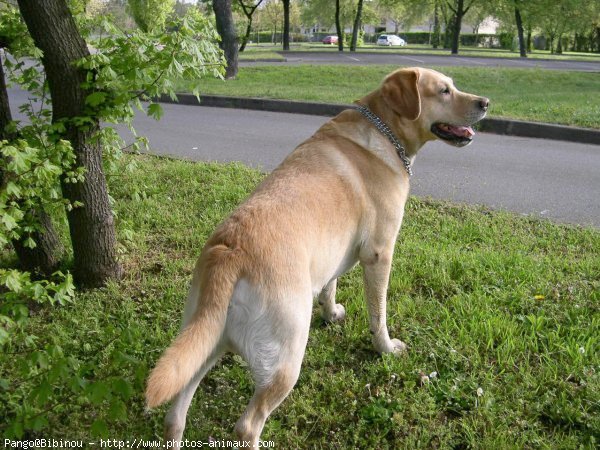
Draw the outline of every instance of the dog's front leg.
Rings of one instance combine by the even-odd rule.
[[[386,317],[386,301],[390,270],[391,270],[392,253],[385,251],[371,251],[361,259],[361,264],[363,269],[366,299],[370,320],[370,328],[373,344],[376,350],[381,353],[399,353],[405,351],[407,347],[405,343],[397,339],[390,339],[388,332]]]
[[[327,322],[337,322],[343,320],[345,316],[345,310],[343,305],[335,303],[336,288],[337,284],[337,279],[333,279],[322,290],[318,297],[318,301],[321,307],[321,314],[323,319]]]

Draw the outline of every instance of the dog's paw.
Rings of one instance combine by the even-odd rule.
[[[380,353],[390,353],[399,355],[405,353],[408,348],[407,344],[397,339],[388,339],[386,343],[380,344],[374,342],[376,350]]]
[[[322,316],[325,321],[330,322],[337,322],[342,321],[345,317],[345,309],[343,305],[339,304],[335,304],[332,311],[323,311]]]
[[[391,353],[398,354],[407,352],[408,348],[407,344],[402,341],[398,339],[391,339],[392,347]]]

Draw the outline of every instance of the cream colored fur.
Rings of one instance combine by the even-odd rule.
[[[318,295],[324,319],[330,321],[343,320],[345,313],[343,306],[335,303],[336,279],[359,262],[363,268],[366,298],[373,344],[377,352],[400,353],[408,347],[402,341],[390,338],[386,322],[386,296],[394,244],[400,228],[409,191],[409,178],[393,146],[376,128],[355,110],[346,110],[320,128],[313,136],[296,148],[220,226],[208,240],[197,263],[184,315],[181,333],[163,355],[150,375],[146,392],[147,405],[151,408],[176,397],[165,421],[165,438],[179,440],[183,435],[186,413],[198,383],[224,352],[236,352],[247,361],[256,383],[255,393],[235,428],[238,438],[256,446],[267,417],[286,397],[297,380],[308,337],[313,298]],[[455,90],[451,79],[433,70],[412,68],[399,70],[387,76],[381,87],[359,101],[384,120],[404,145],[411,160],[426,141],[436,139],[430,128],[436,122],[463,125],[474,123],[485,115],[488,100]]]

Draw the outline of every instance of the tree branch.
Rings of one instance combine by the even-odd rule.
[[[457,14],[457,11],[448,0],[446,3],[449,9],[455,14]]]

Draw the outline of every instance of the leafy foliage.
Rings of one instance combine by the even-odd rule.
[[[0,373],[0,415],[3,419],[0,429],[5,436],[18,438],[49,428],[49,416],[66,410],[71,402],[83,411],[103,406],[101,414],[95,414],[90,426],[93,435],[107,437],[108,421],[122,421],[127,419],[127,402],[143,381],[144,367],[129,353],[137,340],[131,328],[122,328],[109,322],[105,326],[114,330],[108,342],[84,335],[78,343],[82,347],[76,351],[58,335],[46,335],[34,326],[37,313],[51,314],[58,309],[71,307],[75,292],[70,273],[56,272],[50,280],[36,280],[28,273],[4,267],[0,271],[0,345],[3,355],[11,355],[12,365],[3,364]],[[81,32],[92,49],[91,55],[77,64],[87,74],[84,87],[88,92],[85,114],[74,119],[79,128],[94,122],[125,123],[131,127],[136,108],[157,119],[162,115],[161,106],[150,99],[165,94],[175,97],[174,80],[189,80],[188,89],[197,93],[201,78],[208,76],[223,77],[222,55],[216,44],[218,37],[210,22],[195,9],[190,9],[185,16],[166,23],[167,33],[156,27],[147,33],[140,30],[125,33],[105,18],[96,19],[84,16],[85,2],[74,1],[71,5]],[[33,45],[16,9],[4,8],[0,10],[0,35],[8,41],[11,56],[4,60],[10,82],[28,91],[32,100],[19,108],[28,119],[23,122],[13,122],[8,130],[15,139],[0,142],[0,171],[3,181],[0,191],[0,245],[4,247],[13,239],[27,236],[39,226],[30,211],[39,205],[59,218],[64,208],[78,208],[80,204],[67,202],[62,196],[61,183],[80,183],[86,174],[78,165],[70,144],[62,138],[66,125],[65,121],[53,121],[47,85],[40,61],[41,54]],[[113,128],[106,125],[92,138],[103,146],[106,169],[109,175],[124,169],[120,162],[125,144]],[[135,151],[146,142],[139,136],[131,146]],[[35,248],[35,240],[27,238],[24,245]],[[125,229],[122,234],[126,237],[132,233]]]
[[[173,10],[175,4],[175,0],[128,0],[129,10],[139,28],[144,32],[152,32],[163,31],[166,19]]]
[[[35,140],[35,136],[29,136],[29,140],[19,139],[9,144],[8,141],[0,141],[0,151],[2,155],[0,159],[0,169],[3,173],[4,185],[0,193],[0,245],[5,246],[12,240],[18,239],[31,233],[37,226],[36,220],[27,213],[42,204],[47,208],[60,204],[64,204],[68,208],[78,207],[77,203],[73,205],[61,198],[59,178],[63,177],[67,182],[74,183],[81,181],[84,175],[82,168],[74,167],[75,158],[70,145],[68,141],[62,140],[50,143],[42,139]],[[35,247],[36,243],[29,237],[24,244],[31,248]],[[31,127],[27,127],[25,131],[31,131]]]
[[[163,94],[176,98],[174,80],[187,80],[188,89],[197,95],[203,78],[209,75],[222,79],[223,71],[222,51],[216,46],[218,35],[208,20],[196,9],[190,9],[185,17],[168,22],[167,28],[173,32],[144,33],[140,30],[126,32],[117,28],[109,20],[101,20],[99,24],[93,21],[86,24],[90,32],[99,26],[102,33],[96,37],[90,36],[88,43],[97,50],[79,64],[81,68],[87,69],[88,77],[85,87],[93,90],[86,100],[91,113],[108,122],[117,123],[123,122],[130,123],[134,114],[134,107],[142,109],[141,100],[149,100]],[[159,105],[151,103],[149,110],[154,118],[159,116]]]

